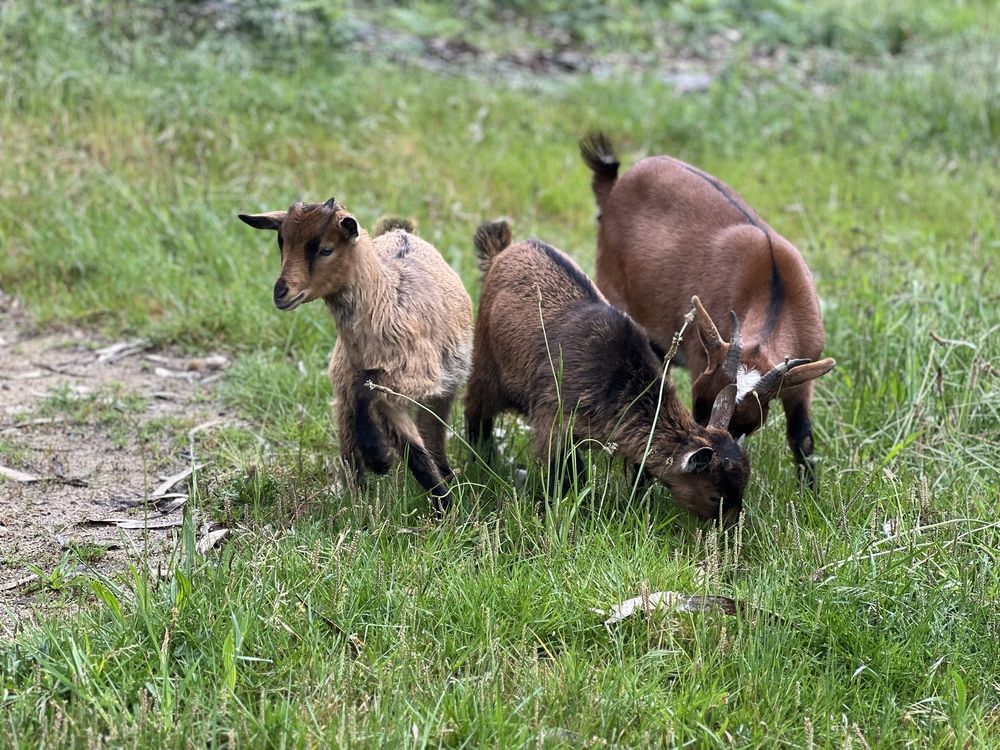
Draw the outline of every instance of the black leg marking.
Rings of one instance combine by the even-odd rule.
[[[469,441],[474,447],[481,446],[485,448],[489,447],[492,441],[493,429],[493,418],[483,419],[469,418],[468,423],[468,433]]]
[[[803,403],[799,402],[790,410],[786,410],[787,434],[788,443],[796,462],[800,477],[806,481],[812,490],[817,490],[817,479],[815,465],[812,459],[813,449],[813,439],[810,419]]]
[[[439,475],[435,464],[426,450],[419,446],[409,443],[407,447],[407,460],[410,471],[421,486],[431,494],[435,509],[438,514],[444,513],[450,505],[451,498],[449,489]]]
[[[387,445],[384,432],[373,416],[373,391],[365,385],[367,381],[377,382],[379,370],[368,370],[359,373],[354,384],[356,408],[354,423],[355,439],[364,462],[374,473],[382,475],[388,472],[393,462],[393,456]]]

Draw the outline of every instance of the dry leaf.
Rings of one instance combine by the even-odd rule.
[[[638,612],[652,612],[658,610],[678,612],[717,612],[733,616],[743,606],[728,597],[705,595],[690,595],[669,591],[651,593],[646,597],[641,596],[630,599],[612,607],[609,611],[594,609],[596,613],[607,616],[604,625],[609,626],[627,618]]]
[[[14,373],[8,373],[1,376],[5,379],[14,380],[20,380],[35,379],[45,377],[45,373],[40,370],[31,370]]]
[[[40,481],[40,478],[31,474],[6,467],[0,466],[0,476],[4,477],[13,481],[24,483],[32,483]]]
[[[39,579],[38,574],[31,574],[29,575],[6,583],[0,586],[0,591],[7,591],[18,588],[33,582]]]
[[[140,518],[134,519],[109,519],[115,526],[125,529],[162,529],[176,527],[182,525],[184,521],[183,516],[177,516],[168,518],[163,515],[149,516],[145,519]],[[109,523],[103,520],[98,523]]]
[[[214,419],[198,425],[188,431],[188,436],[191,437],[200,432],[219,426],[229,426],[229,421],[225,419]]]
[[[190,476],[193,472],[202,469],[207,464],[201,463],[177,473],[163,480],[154,490],[151,494],[152,498],[162,497],[171,489],[182,481]]]
[[[220,528],[205,535],[196,543],[196,549],[198,553],[204,556],[220,542],[228,536],[232,531],[228,528]]]
[[[166,515],[184,507],[188,499],[187,495],[180,493],[170,493],[165,495],[152,499],[151,505],[162,515]]]
[[[102,348],[97,350],[97,361],[104,363],[113,363],[119,360],[142,352],[151,347],[152,345],[148,340],[142,339],[136,339],[131,341],[122,341]]]
[[[162,367],[155,367],[154,372],[158,377],[169,378],[177,378],[189,380],[195,379],[198,375],[194,372],[172,370]]]

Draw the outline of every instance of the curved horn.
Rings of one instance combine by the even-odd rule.
[[[723,341],[712,319],[703,306],[698,296],[696,295],[690,298],[695,311],[695,317],[697,325],[698,333],[709,360],[711,362],[715,354],[723,345]]]
[[[736,406],[737,385],[734,383],[728,385],[719,392],[715,400],[712,410],[709,422],[707,426],[717,428],[723,430],[727,430]]]
[[[738,368],[740,364],[742,349],[742,342],[740,321],[735,311],[731,311],[732,323],[732,332],[727,355],[723,367],[723,372],[732,382],[736,381]]]
[[[762,376],[756,385],[753,390],[757,394],[761,401],[767,401],[774,397],[780,389],[785,375],[791,369],[798,366],[810,363],[810,359],[806,358],[790,359],[786,358],[783,362],[779,364]]]

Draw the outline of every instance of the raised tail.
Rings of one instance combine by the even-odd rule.
[[[510,225],[504,220],[483,223],[477,230],[473,241],[479,260],[479,264],[483,274],[487,273],[494,258],[512,243],[512,234]]]
[[[379,236],[393,230],[402,230],[412,234],[416,234],[416,224],[412,220],[401,217],[388,216],[380,219],[376,224],[374,228],[374,236]]]
[[[608,196],[617,179],[620,165],[610,140],[602,132],[594,132],[582,139],[579,144],[581,156],[593,174],[592,181],[592,189],[599,209],[599,220]]]

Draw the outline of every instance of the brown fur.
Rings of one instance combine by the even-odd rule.
[[[813,279],[800,253],[791,243],[767,225],[745,201],[721,181],[667,155],[642,159],[618,178],[619,163],[607,139],[599,133],[581,142],[581,153],[593,172],[593,189],[600,211],[596,268],[596,283],[613,304],[633,316],[662,348],[668,347],[689,309],[693,294],[699,296],[724,340],[731,337],[730,311],[735,311],[742,323],[742,365],[764,375],[788,358],[820,358],[825,334]],[[809,415],[814,380],[835,366],[833,359],[803,363],[788,370],[778,393],[787,414],[789,444],[800,467],[809,468],[813,445]],[[692,374],[695,417],[704,424],[717,393],[729,382],[721,367],[729,348],[724,341],[710,356],[705,338],[707,326],[699,325],[699,337],[688,336],[681,344],[685,361]],[[766,421],[770,399],[751,392],[740,400],[729,429],[736,437],[754,432]]]
[[[458,276],[428,242],[400,228],[399,219],[379,227],[385,232],[371,238],[344,207],[331,200],[324,204],[295,204],[286,212],[239,216],[255,228],[277,229],[282,253],[281,272],[273,295],[278,309],[291,309],[315,299],[324,299],[339,332],[327,371],[333,388],[341,455],[360,483],[365,465],[379,473],[387,472],[398,455],[407,449],[410,469],[421,484],[431,492],[440,508],[450,500],[445,480],[452,476],[445,452],[445,426],[455,395],[467,376],[471,357],[471,301]],[[407,398],[431,408],[433,415],[412,407]],[[369,387],[368,383],[389,388],[404,399]]]
[[[613,308],[568,256],[535,239],[510,244],[510,229],[504,222],[482,225],[474,239],[485,271],[475,333],[473,365],[466,396],[466,416],[473,441],[489,441],[494,416],[509,408],[527,415],[532,425],[535,451],[540,458],[554,461],[553,476],[557,473],[560,448],[552,449],[569,431],[576,440],[589,438],[617,444],[617,454],[639,466],[651,431],[654,435],[645,468],[669,486],[678,504],[704,517],[718,517],[721,497],[724,511],[731,518],[740,508],[750,465],[735,441],[723,428],[698,426],[680,403],[669,380],[664,385],[662,406],[656,418],[661,369],[644,333],[630,318]]]

